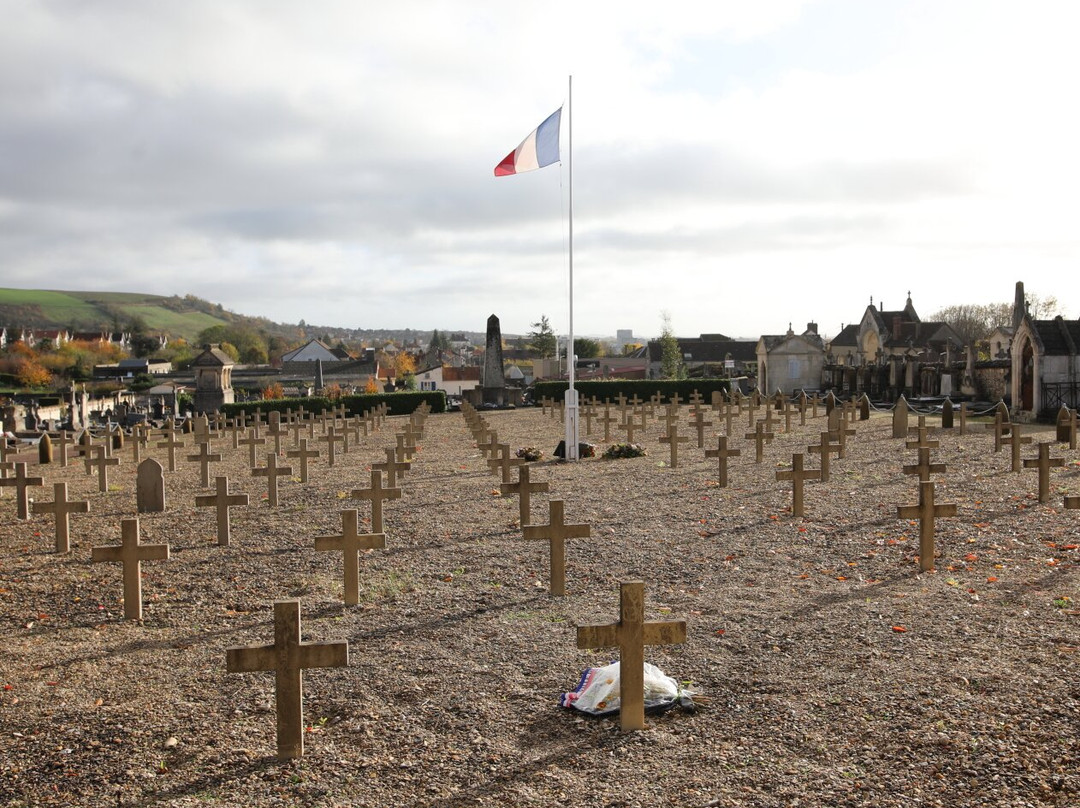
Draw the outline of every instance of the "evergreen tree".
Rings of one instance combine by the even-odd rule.
[[[661,379],[681,379],[686,378],[686,369],[677,339],[673,333],[669,312],[662,312],[662,333],[660,338],[661,356]]]
[[[557,339],[546,315],[542,315],[540,321],[531,324],[534,330],[528,334],[529,343],[541,358],[549,358],[555,356],[557,349]]]

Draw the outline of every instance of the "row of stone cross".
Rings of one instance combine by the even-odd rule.
[[[644,729],[644,646],[685,643],[687,623],[683,620],[667,621],[644,621],[644,583],[640,581],[620,582],[620,617],[616,623],[603,625],[585,625],[577,627],[577,647],[584,649],[618,646],[620,650],[620,724],[623,732]],[[554,598],[565,595],[565,543],[567,539],[591,537],[591,526],[584,524],[565,524],[564,500],[549,499],[549,523],[544,525],[531,524],[530,493],[549,491],[549,483],[530,481],[529,465],[521,458],[510,458],[510,444],[498,443],[498,436],[476,409],[466,403],[462,407],[462,412],[479,448],[492,471],[502,475],[501,490],[502,495],[518,494],[519,500],[519,520],[524,540],[548,540],[550,561],[549,592]],[[509,469],[518,468],[518,482],[510,482]]]

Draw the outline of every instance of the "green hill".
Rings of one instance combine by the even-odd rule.
[[[192,296],[172,297],[134,293],[123,293],[35,290],[0,288],[0,326],[41,329],[98,330],[127,330],[134,321],[141,321],[150,333],[163,332],[169,336],[193,340],[198,333],[209,327],[228,324],[242,318],[208,302]]]

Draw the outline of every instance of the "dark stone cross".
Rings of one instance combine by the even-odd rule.
[[[1039,442],[1038,447],[1038,457],[1034,459],[1024,459],[1023,468],[1037,468],[1039,476],[1038,501],[1043,504],[1049,501],[1049,473],[1051,467],[1064,467],[1064,458],[1050,458],[1051,442]]]
[[[358,532],[359,522],[357,509],[341,510],[342,524],[342,533],[338,535],[315,537],[314,549],[318,551],[339,551],[343,553],[344,575],[344,604],[349,605],[357,605],[359,601],[359,551],[367,549],[380,549],[385,547],[385,534],[380,532],[362,534]]]
[[[934,541],[935,521],[936,517],[952,517],[957,515],[957,504],[935,504],[935,483],[931,481],[920,482],[919,505],[897,507],[897,517],[903,519],[918,519],[920,523],[919,561],[921,571],[927,571],[934,568]]]
[[[549,492],[549,482],[530,483],[530,467],[527,463],[518,467],[519,478],[517,483],[502,482],[500,490],[503,495],[519,494],[519,526],[524,527],[531,523],[531,492]]]
[[[552,596],[563,596],[565,592],[565,540],[569,538],[588,538],[591,534],[590,526],[585,524],[574,524],[568,525],[564,523],[564,500],[549,500],[549,525],[523,525],[523,537],[528,540],[550,540],[550,578],[549,591]]]
[[[70,551],[69,527],[70,523],[69,517],[70,513],[89,513],[89,501],[67,501],[67,482],[62,482],[54,483],[54,502],[35,501],[31,507],[34,514],[53,513],[55,521],[55,551],[59,554],[64,554]]]
[[[267,466],[258,468],[252,469],[253,476],[267,477],[268,481],[268,504],[272,507],[278,506],[278,476],[290,476],[292,473],[292,468],[288,466],[279,466],[277,454],[267,453]]]
[[[313,458],[317,458],[321,456],[321,451],[307,448],[308,438],[301,438],[299,441],[299,448],[288,450],[286,454],[290,458],[298,458],[300,462],[300,483],[308,483],[308,461]]]
[[[27,488],[32,486],[37,487],[43,485],[43,477],[28,477],[26,470],[28,465],[24,462],[14,462],[14,468],[15,476],[0,479],[0,486],[16,488],[17,518],[23,520],[29,519],[29,500]]]
[[[274,602],[274,641],[272,645],[228,648],[226,652],[226,667],[229,674],[274,670],[277,720],[277,756],[279,760],[288,760],[303,756],[302,669],[310,668],[346,667],[348,663],[348,641],[325,643],[301,643],[300,600],[283,600]]]
[[[620,723],[623,732],[644,729],[644,646],[682,644],[686,641],[686,624],[684,620],[670,621],[644,621],[644,583],[640,581],[620,582],[620,619],[616,624],[579,626],[577,630],[577,647],[584,649],[618,646],[620,650]]]
[[[717,457],[719,465],[719,487],[726,488],[728,485],[728,457],[737,456],[741,455],[741,449],[729,449],[727,445],[728,440],[727,436],[718,436],[718,449],[710,449],[705,451],[706,458]]]
[[[206,441],[197,444],[199,448],[199,453],[194,455],[189,455],[185,458],[190,462],[198,462],[200,465],[200,487],[207,488],[210,486],[209,477],[209,466],[211,462],[222,462],[222,455],[219,453],[212,453],[211,441],[208,438]]]
[[[195,499],[195,507],[216,507],[217,535],[219,546],[228,546],[231,538],[230,513],[229,508],[235,506],[245,506],[249,504],[248,494],[229,494],[229,480],[227,476],[215,477],[216,493],[212,495],[197,495]]]
[[[393,482],[389,483],[387,488],[382,486],[382,472],[374,467],[374,463],[371,473],[371,487],[364,489],[354,489],[349,496],[354,499],[369,500],[372,504],[371,528],[373,533],[384,534],[383,507],[383,501],[399,499],[402,493],[400,488],[394,486]]]
[[[792,471],[778,471],[775,478],[779,481],[791,480],[793,484],[793,496],[792,515],[798,517],[805,517],[803,490],[805,480],[821,480],[821,470],[805,470],[803,465],[804,461],[804,453],[793,453]]]
[[[918,447],[918,454],[919,462],[916,464],[903,466],[902,470],[904,474],[917,475],[920,482],[925,482],[929,480],[931,474],[944,474],[946,471],[946,464],[942,463],[931,463],[930,458],[931,447]]]
[[[774,437],[774,433],[765,430],[765,426],[764,422],[758,422],[755,428],[755,431],[746,433],[744,437],[748,440],[755,440],[755,463],[761,463],[763,458],[763,451],[764,443],[771,443]]]
[[[165,544],[141,544],[139,537],[139,522],[137,518],[122,519],[122,543],[118,545],[92,547],[92,562],[120,562],[123,566],[124,612],[125,619],[142,620],[141,579],[141,562],[145,560],[169,560],[169,546]]]

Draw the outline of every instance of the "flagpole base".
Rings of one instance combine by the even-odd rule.
[[[565,460],[570,461],[577,461],[579,457],[578,390],[571,388],[566,391],[564,402],[565,432]]]

